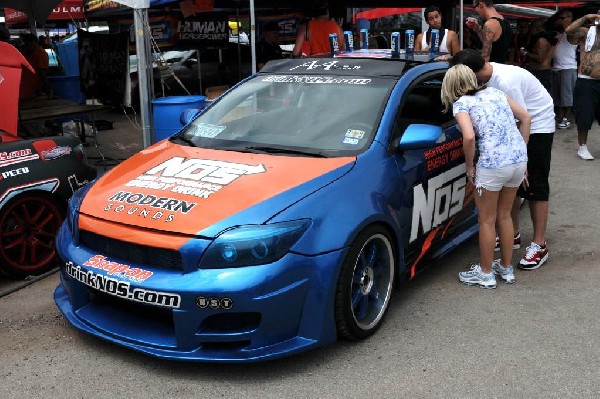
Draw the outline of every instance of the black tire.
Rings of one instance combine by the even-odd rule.
[[[359,234],[351,246],[341,269],[337,284],[335,298],[335,317],[338,336],[352,340],[365,339],[371,335],[380,327],[388,306],[392,293],[394,285],[396,262],[394,247],[387,231],[382,226],[370,226]]]
[[[30,193],[10,200],[0,211],[0,272],[13,278],[22,278],[32,275],[40,275],[56,266],[56,252],[54,239],[65,215],[51,197],[42,193]]]

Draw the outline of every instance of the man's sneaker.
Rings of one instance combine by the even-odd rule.
[[[493,271],[495,275],[500,277],[505,283],[510,284],[514,283],[515,281],[514,271],[512,265],[506,268],[501,265],[501,261],[502,260],[498,259],[493,261],[492,266]]]
[[[580,145],[578,151],[578,156],[581,158],[585,160],[594,160],[594,158],[589,151],[587,147],[587,145],[583,144],[585,145]]]
[[[496,288],[496,281],[495,277],[494,272],[488,273],[490,274],[483,273],[479,264],[472,266],[470,270],[466,272],[459,272],[459,280],[463,283],[469,285],[477,285],[481,287],[481,288],[492,289]]]
[[[560,129],[565,129],[569,128],[571,124],[568,120],[567,118],[562,118],[562,120],[557,123],[557,127]]]
[[[513,249],[519,249],[521,246],[521,236],[519,231],[514,237],[513,244]],[[498,236],[496,236],[495,245],[495,251],[500,251],[500,240]]]
[[[527,247],[525,256],[521,259],[519,264],[519,268],[525,270],[533,270],[537,269],[544,264],[548,257],[548,249],[545,243],[543,247],[536,243],[533,242]]]

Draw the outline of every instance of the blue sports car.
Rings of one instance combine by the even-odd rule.
[[[58,307],[75,327],[109,341],[162,358],[195,361],[226,362],[260,361],[289,355],[328,344],[339,338],[358,340],[371,336],[381,325],[396,284],[412,278],[433,259],[441,257],[478,231],[472,186],[467,183],[461,134],[450,112],[443,112],[439,94],[447,63],[430,61],[429,54],[416,54],[409,59],[392,59],[387,52],[364,51],[327,58],[281,60],[268,63],[260,72],[236,85],[194,118],[180,132],[144,150],[80,190],[70,200],[68,214],[56,240],[58,253],[62,260],[61,281],[54,294]]]

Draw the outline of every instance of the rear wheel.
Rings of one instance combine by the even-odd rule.
[[[386,230],[379,226],[371,226],[360,233],[350,248],[341,270],[336,289],[335,306],[335,314],[337,330],[339,336],[354,340],[363,339],[373,334],[380,326],[390,300],[394,284],[396,262],[393,248],[390,237]]]
[[[63,220],[63,216],[58,206],[49,198],[43,195],[35,195],[31,194],[19,197],[10,201],[0,212],[0,271],[12,277],[22,278],[31,275],[39,275],[55,266],[56,254],[54,243],[55,236]]]

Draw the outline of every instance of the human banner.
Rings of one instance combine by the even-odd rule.
[[[78,30],[79,61],[81,89],[85,94],[87,98],[94,98],[106,105],[112,105],[119,106],[123,104],[126,91],[126,83],[129,72],[128,63],[129,58],[128,49],[129,32],[123,32],[115,34],[94,33]]]
[[[202,13],[186,19],[178,21],[175,31],[175,36],[179,41],[197,44],[214,47],[222,47],[228,44],[229,38],[228,13],[211,13]]]

